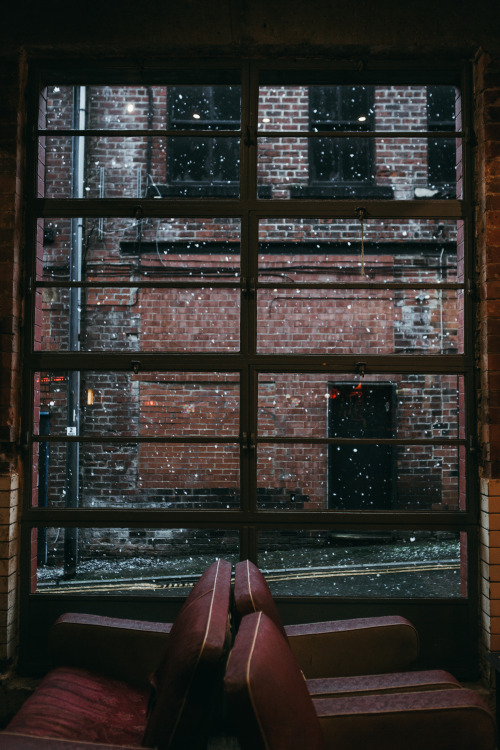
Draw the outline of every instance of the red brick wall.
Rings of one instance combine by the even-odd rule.
[[[88,279],[208,280],[205,289],[89,289],[82,297],[82,350],[235,352],[239,347],[239,220],[147,219],[141,222],[114,219],[84,221],[85,262]],[[82,382],[82,401],[91,388],[95,400],[83,413],[82,434],[156,435],[175,434],[196,434],[225,434],[229,424],[234,445],[162,446],[81,449],[82,503],[120,505],[124,502],[222,507],[238,503],[239,466],[237,408],[223,424],[220,405],[196,383],[212,376],[136,376],[89,373]],[[453,292],[425,293],[396,290],[263,290],[258,291],[258,352],[332,353],[461,352],[462,341],[453,317],[457,302]],[[365,278],[376,282],[453,280],[462,271],[451,252],[412,252],[412,243],[454,242],[458,233],[453,221],[365,221],[363,242],[392,242],[361,261],[361,222],[354,220],[275,219],[260,221],[260,278],[317,282],[342,279],[346,284]],[[327,499],[327,446],[260,446],[258,450],[259,502],[277,504],[299,498],[309,509],[325,507]],[[299,384],[282,376],[261,387],[259,433],[272,423],[277,437],[283,434],[320,438],[328,436],[326,399],[330,379],[319,375]],[[460,489],[454,450],[403,447],[396,451],[398,508],[456,507]],[[97,197],[105,167],[105,197],[132,196],[137,189],[137,168],[147,160],[147,139],[117,140],[91,138],[86,147],[85,195]],[[442,379],[439,395],[432,377],[379,376],[376,381],[392,380],[398,390],[397,418],[403,435],[429,436],[429,423],[417,424],[414,413],[428,413],[450,426],[444,434],[438,429],[433,435],[456,436],[457,381]],[[426,184],[426,141],[421,139],[404,140],[396,146],[386,139],[376,146],[376,181],[394,186],[395,197],[412,198],[414,186]],[[147,88],[87,87],[88,127],[147,126],[149,102]],[[289,197],[289,186],[308,182],[308,147],[306,139],[263,140],[259,166],[259,182],[272,186],[274,197]],[[426,128],[426,88],[420,87],[376,89],[377,129]],[[307,88],[267,87],[261,93],[260,112],[274,130],[304,130],[309,124]],[[66,291],[44,289],[42,335],[36,346],[49,351],[68,348],[68,300]],[[49,220],[45,225],[55,236],[44,245],[44,279],[68,279],[70,220]],[[69,196],[71,161],[67,148],[56,149],[54,141],[46,151],[48,195]],[[51,413],[51,432],[64,435],[66,415],[63,386],[46,378],[41,402]],[[68,87],[50,87],[48,94],[48,126],[71,124],[72,92]],[[64,502],[64,446],[51,445],[50,503]],[[165,153],[153,139],[150,168],[156,185],[167,182]],[[155,86],[152,126],[165,126],[166,90]],[[138,230],[147,251],[123,255],[119,243],[137,244]],[[220,380],[228,400],[238,398],[236,386],[229,374]],[[234,290],[209,286],[212,280],[235,281]],[[200,251],[214,242],[226,243],[209,254]],[[279,411],[289,397],[298,406]],[[145,174],[141,172],[141,187],[145,190]]]

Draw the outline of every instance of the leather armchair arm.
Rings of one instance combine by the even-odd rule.
[[[413,625],[401,616],[385,616],[285,626],[290,647],[300,667],[306,678],[336,677],[373,674],[404,671],[417,659],[419,648],[418,633]]]
[[[50,630],[49,645],[54,666],[74,666],[101,672],[141,687],[147,685],[149,676],[159,663],[168,643],[168,637],[172,624],[113,618],[87,614],[68,613],[59,617]]]
[[[469,750],[473,748],[492,750],[496,747],[496,731],[494,719],[485,702],[474,690],[458,689],[429,691],[355,697],[333,698],[314,701],[314,707],[319,720],[327,748],[345,747],[354,748],[369,747],[374,750],[400,750],[401,746],[408,750],[432,750],[447,747],[457,750]]]
[[[137,750],[137,747],[129,749],[125,746],[107,745],[54,738],[27,735],[4,732],[0,732],[0,750]]]

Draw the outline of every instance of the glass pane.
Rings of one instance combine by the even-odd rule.
[[[187,85],[172,86],[167,89],[167,99],[169,118],[169,128],[182,130],[191,129],[217,129],[221,130],[240,129],[240,116],[241,100],[240,87],[235,85],[219,85],[209,86]]]
[[[318,283],[358,281],[380,283],[390,282],[429,283],[456,282],[463,273],[461,259],[462,223],[451,220],[405,219],[364,220],[362,226],[359,219],[311,219],[267,218],[259,222],[259,280],[263,282],[297,282]]]
[[[395,137],[362,138],[322,137],[276,137],[266,136],[258,139],[258,184],[269,186],[273,199],[328,198],[348,199],[353,198],[410,200],[421,198],[460,198],[457,188],[457,173],[456,166],[459,162],[459,154],[454,151],[443,156],[446,178],[439,189],[435,189],[436,177],[435,170],[429,177],[429,139],[422,137],[399,138]]]
[[[260,86],[259,91],[258,127],[259,131],[293,131],[302,130],[306,131],[310,129],[309,120],[309,99],[307,86],[278,86]]]
[[[375,354],[406,353],[456,353],[463,350],[463,338],[459,332],[459,310],[463,295],[461,291],[446,289],[440,290],[406,289],[402,290],[380,289],[263,289],[258,291],[258,349],[260,353],[315,353],[348,354],[366,353]]]
[[[215,197],[239,197],[239,138],[210,138],[180,137],[168,139],[167,160],[168,185],[165,190],[160,187],[158,196]],[[151,197],[156,197],[153,188]]]
[[[240,86],[234,85],[192,86],[140,85],[89,85],[85,86],[51,86],[47,88],[42,99],[45,116],[41,123],[41,128],[54,129],[118,129],[163,129],[167,128],[198,129],[238,129],[240,121]],[[80,119],[80,104],[84,104],[84,119]]]
[[[35,405],[34,434],[48,434],[62,436],[87,436],[198,437],[206,436],[235,437],[239,434],[239,375],[234,373],[202,372],[152,372],[148,373],[73,371],[69,372],[43,372],[35,375]],[[38,418],[41,412],[44,416],[44,428]]]
[[[240,272],[240,220],[228,218],[151,218],[134,220],[119,218],[64,218],[38,221],[37,266],[37,280],[51,282],[83,281],[102,282],[134,281],[151,283],[157,281],[227,281],[236,283]]]
[[[257,456],[258,507],[262,510],[299,511],[323,511],[327,510],[364,511],[390,510],[395,511],[455,511],[463,509],[460,504],[465,487],[465,452],[456,445],[394,445],[350,442],[346,444],[315,444],[304,442],[297,443],[262,443],[258,445]]]
[[[38,561],[35,593],[97,595],[135,595],[186,596],[209,564],[221,557],[236,564],[239,557],[239,536],[236,530],[171,528],[167,529],[119,528],[42,528],[33,531],[32,551]]]
[[[259,437],[310,437],[427,439],[465,438],[464,413],[460,407],[464,392],[464,376],[427,374],[397,374],[369,375],[355,379],[350,375],[327,373],[267,373],[259,375],[258,432]]]
[[[43,351],[54,350],[153,352],[162,351],[191,352],[233,352],[239,349],[240,290],[209,288],[185,289],[166,289],[105,287],[86,290],[47,288],[38,296],[41,322],[40,341],[35,341],[35,348]],[[76,326],[79,335],[72,334]]]
[[[259,92],[259,130],[266,131],[361,131],[365,130],[386,131],[417,131],[437,130],[452,131],[456,129],[455,120],[460,111],[460,99],[458,90],[453,86],[404,86],[314,85],[285,85],[261,86]]]
[[[43,136],[39,143],[39,162],[43,186],[38,197],[55,198],[133,198],[150,197],[154,198],[196,195],[203,197],[235,197],[239,195],[239,138],[225,137],[188,137],[168,138],[112,135],[108,137],[86,136],[82,137],[62,136]]]
[[[401,598],[457,598],[467,596],[465,555],[467,538],[465,533],[432,531],[398,532],[354,531],[262,531],[259,536],[258,557],[259,563],[274,596],[396,597]]]
[[[60,508],[97,508],[181,510],[239,508],[239,445],[214,443],[109,443],[96,441],[92,443],[43,442],[34,444],[33,467],[37,481],[38,496],[33,498],[33,504],[39,507]]]

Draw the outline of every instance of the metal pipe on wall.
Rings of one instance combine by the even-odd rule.
[[[79,467],[80,459],[78,442],[68,442],[66,448],[66,470],[65,507],[74,508],[79,507]],[[70,371],[68,375],[67,398],[67,425],[66,432],[68,437],[78,437],[80,430],[80,371]],[[71,194],[72,198],[84,198],[85,146],[85,136],[79,135],[72,138],[72,179]],[[81,282],[82,276],[83,218],[71,218],[70,260],[70,282]],[[80,347],[81,309],[81,288],[69,288],[69,351],[78,351]],[[78,563],[78,529],[68,527],[65,531],[64,552],[64,576],[71,576],[75,574]],[[86,125],[86,86],[77,86],[73,92],[73,129],[84,130]]]

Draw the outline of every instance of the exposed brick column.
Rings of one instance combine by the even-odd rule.
[[[480,296],[478,322],[480,328],[479,345],[481,388],[479,411],[479,436],[481,443],[481,607],[482,642],[484,647],[493,650],[500,650],[500,58],[493,58],[484,52],[477,60],[475,72],[475,129],[477,138],[476,161],[476,230],[478,277]]]
[[[0,83],[3,93],[0,111],[0,673],[6,670],[15,657],[17,640],[18,515],[19,495],[19,405],[20,383],[19,327],[21,311],[20,290],[20,258],[22,243],[22,196],[23,151],[21,144],[24,127],[24,113],[23,96],[26,68],[24,61],[3,61],[0,70]]]

